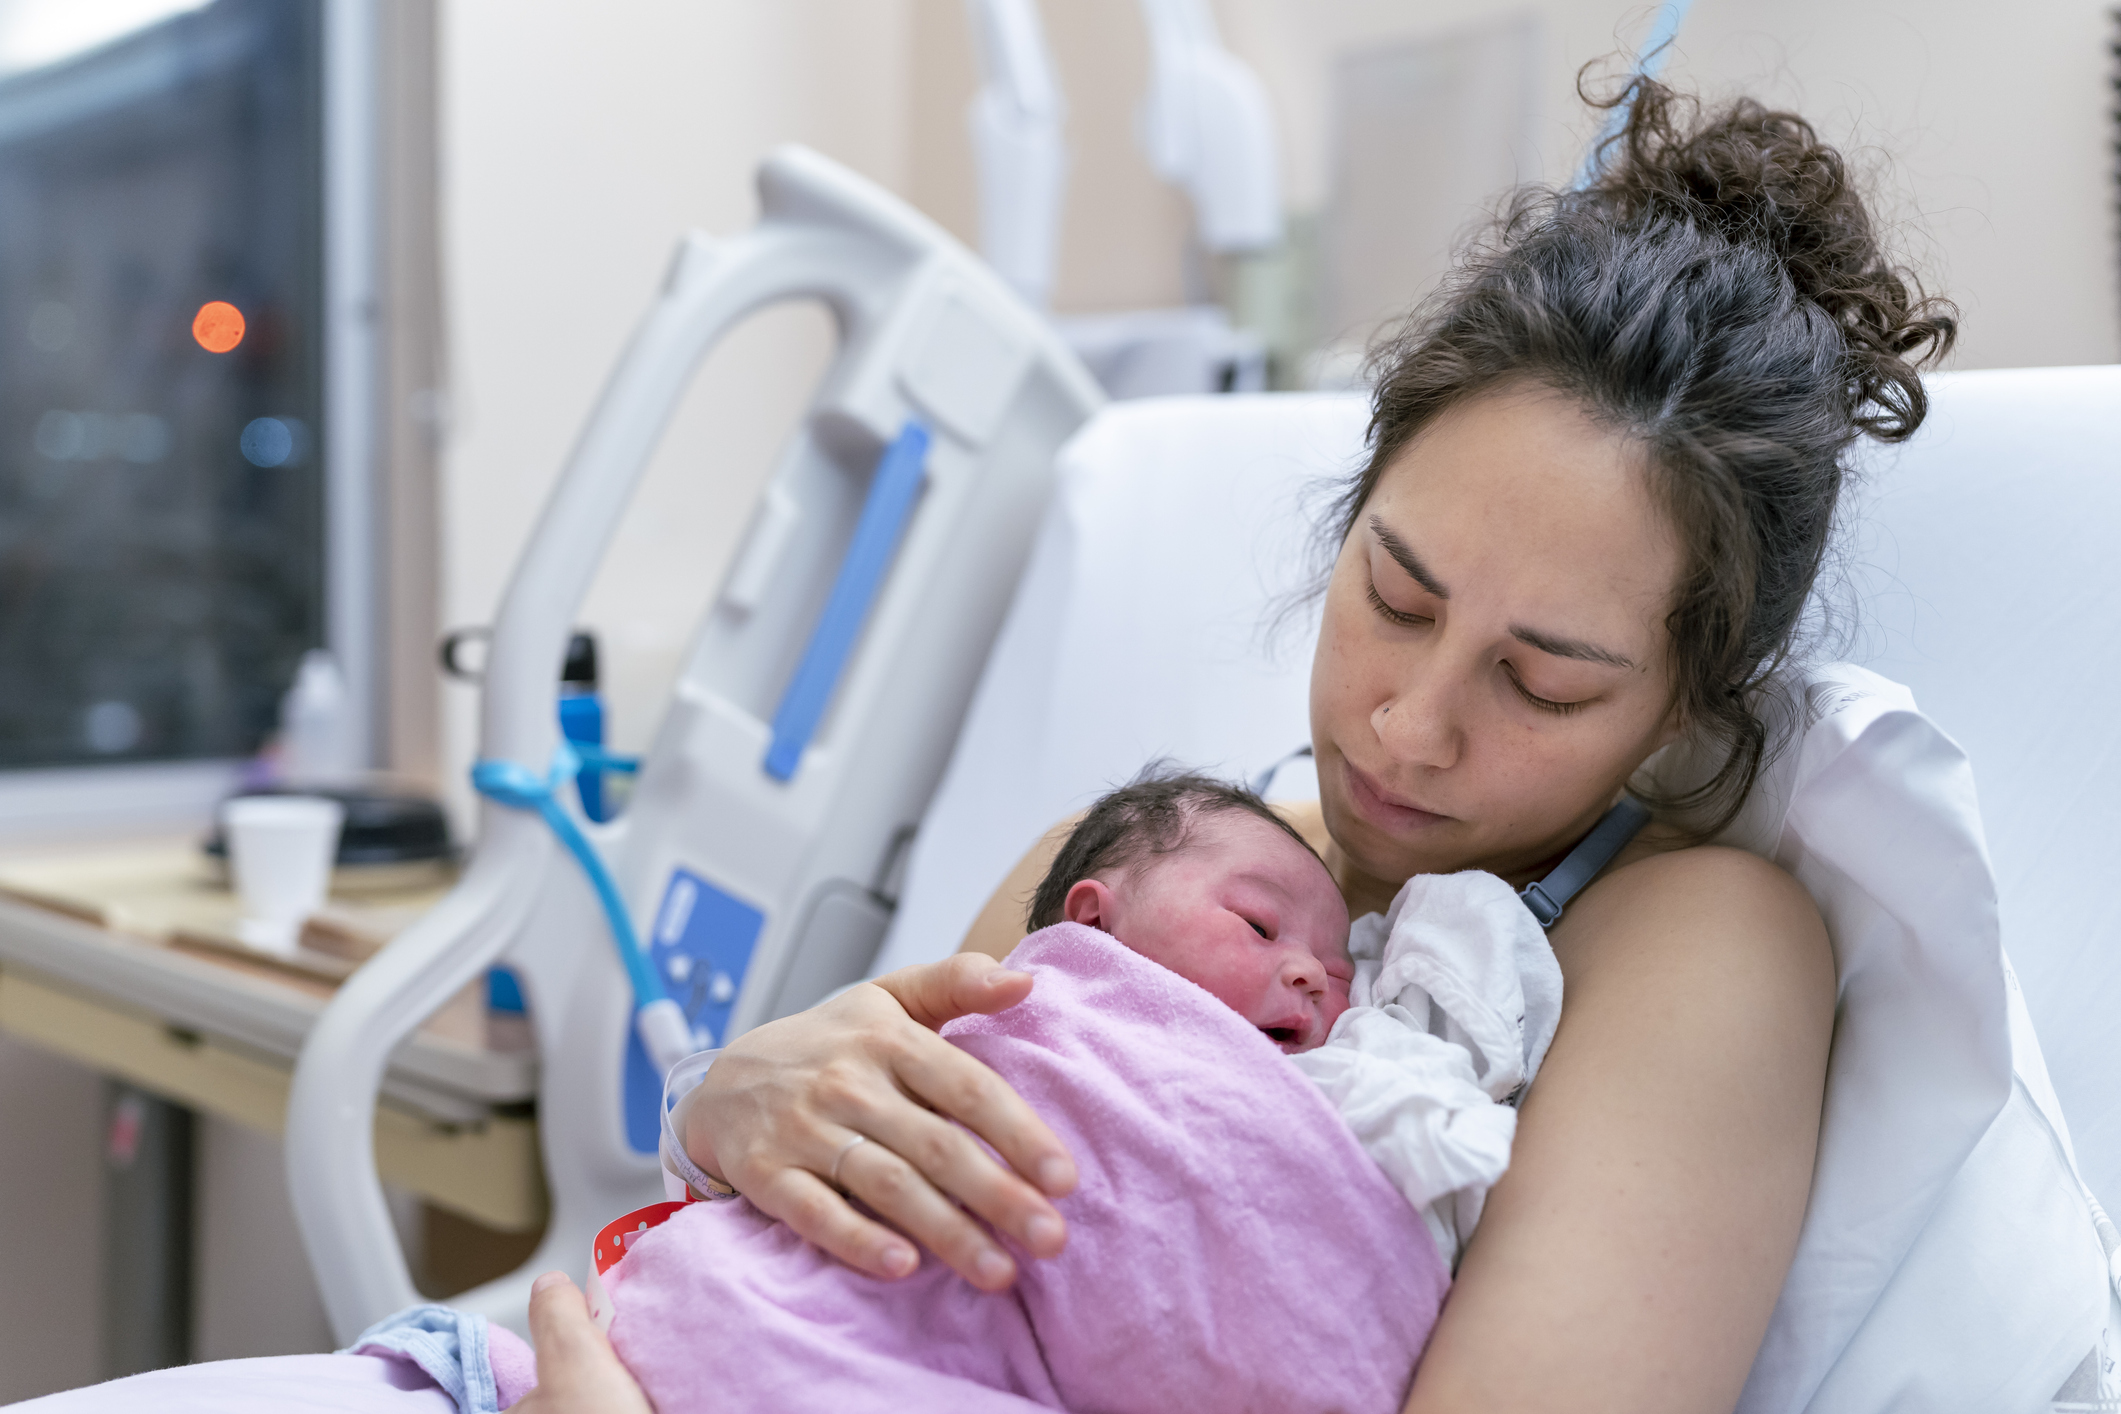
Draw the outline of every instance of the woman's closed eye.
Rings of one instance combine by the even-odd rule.
[[[1373,579],[1367,589],[1367,597],[1373,609],[1380,617],[1397,626],[1406,627],[1426,626],[1434,622],[1431,617],[1395,608],[1386,601],[1378,590]]]
[[[1545,698],[1531,691],[1514,669],[1505,662],[1504,670],[1517,694],[1526,702],[1539,710],[1556,715],[1564,716],[1577,712],[1587,705],[1589,700],[1564,701]]]

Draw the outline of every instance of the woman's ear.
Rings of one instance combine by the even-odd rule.
[[[1067,921],[1110,932],[1116,920],[1116,898],[1105,884],[1093,878],[1085,878],[1072,885],[1063,902],[1063,917]]]

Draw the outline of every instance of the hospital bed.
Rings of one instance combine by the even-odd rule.
[[[1963,760],[1889,681],[1859,674],[1792,680],[1792,700],[1813,724],[1867,694],[1890,721],[1843,816],[1863,826],[1853,846],[1796,829],[1822,820],[1807,751],[1786,753],[1730,840],[1786,862],[1822,901],[1842,955],[1843,1009],[1813,1205],[1789,1299],[1832,1306],[2067,1227],[2097,1251],[2038,1052],[2013,1010],[2038,1018],[2093,1191],[2121,1190],[2121,1114],[2106,1093],[2116,1046],[2101,1023],[2121,992],[2120,929],[2101,909],[2121,768],[2102,704],[2121,680],[2099,617],[2121,583],[2103,544],[2121,515],[2110,450],[2121,432],[2121,369],[1973,373],[1933,379],[1937,413],[1913,445],[1874,457],[1851,506],[1854,553],[1835,590],[1857,615],[1849,653],[1902,683],[1974,756],[1987,806],[1987,841],[1968,789],[1938,798],[1881,751],[1929,731],[1931,759]],[[1047,826],[1156,755],[1255,778],[1305,740],[1316,514],[1360,457],[1366,408],[1357,396],[1163,400],[1105,409],[1060,454],[1042,521],[1022,493],[1048,476],[1018,454],[986,599],[968,605],[969,580],[908,578],[904,566],[946,563],[947,519],[909,537],[836,707],[829,692],[811,705],[839,723],[841,755],[779,754],[780,728],[727,707],[734,661],[745,701],[770,705],[772,684],[741,625],[778,622],[773,641],[799,640],[804,611],[709,622],[645,772],[633,822],[606,836],[634,911],[662,938],[705,894],[683,891],[667,838],[685,830],[721,862],[768,857],[730,821],[776,821],[776,781],[825,765],[820,792],[895,771],[892,809],[920,822],[911,844],[867,803],[872,886],[830,894],[884,939],[876,969],[947,953],[1007,868]],[[336,1325],[348,1334],[403,1302],[365,1141],[373,1078],[424,996],[455,987],[500,955],[544,971],[539,1104],[555,1221],[533,1266],[582,1264],[572,1229],[654,1173],[653,1159],[615,1144],[626,981],[600,944],[591,896],[532,816],[488,810],[486,839],[460,894],[343,989],[306,1046],[290,1111],[289,1166],[300,1219]],[[1049,448],[1097,402],[1078,369],[992,295],[1001,287],[931,227],[797,154],[768,169],[767,208],[822,281],[860,265],[864,288],[839,292],[850,337],[783,474],[846,476],[887,443],[911,410],[956,431],[962,478],[1012,424]],[[552,583],[527,559],[502,618],[489,680],[487,749],[528,768],[552,743],[549,665],[622,495],[590,488],[637,468],[720,313],[651,360],[635,356],[671,333],[653,313],[534,543],[562,548]],[[835,924],[812,949],[820,895],[758,933],[761,963],[718,1004],[713,1040],[815,999],[872,947]],[[904,750],[853,750],[890,672],[945,641],[982,650],[947,660],[953,686]],[[1985,1210],[1980,1183],[2044,1132],[2068,1161],[2041,1212]],[[960,378],[958,338],[1021,351],[1004,366],[1040,370],[1030,419],[1005,410],[1015,384]],[[1804,1310],[1770,1336],[1771,1364],[1816,1380],[1826,1357]],[[711,249],[682,256],[664,302],[710,300]],[[1927,1218],[1969,1209],[1979,1253],[1937,1249]],[[521,1320],[522,1274],[462,1299],[502,1320]],[[682,791],[727,778],[705,817],[675,812]],[[1948,1382],[1953,1331],[1919,1337]],[[2092,1259],[2066,1298],[2103,1293],[2104,1263]],[[1997,909],[2025,994],[2014,1004],[1997,935]],[[634,363],[657,364],[651,398],[627,382]],[[2049,1309],[2031,1298],[2004,1309],[2037,1326]],[[2057,1340],[2090,1346],[2074,1306]],[[1899,1351],[1909,1338],[1881,1326],[1866,1338]],[[793,873],[778,897],[800,904],[809,885]],[[844,538],[861,496],[841,485]],[[1278,796],[1307,790],[1294,774],[1267,783]],[[814,613],[827,588],[820,580],[798,596]],[[1019,562],[1022,581],[988,642]],[[702,737],[703,714],[736,723]],[[808,819],[840,822],[812,796]],[[830,539],[807,558],[829,572]],[[565,527],[594,516],[586,542]]]

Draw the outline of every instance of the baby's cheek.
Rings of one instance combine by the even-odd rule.
[[[1321,1005],[1322,1019],[1328,1031],[1350,1007],[1350,983],[1337,978],[1329,979],[1327,993]]]

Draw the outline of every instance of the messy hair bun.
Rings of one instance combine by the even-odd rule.
[[[1651,803],[1713,834],[1741,807],[1770,749],[1756,702],[1765,679],[1789,654],[1828,545],[1850,450],[1861,435],[1892,443],[1913,435],[1927,411],[1919,369],[1951,348],[1957,313],[1890,258],[1842,156],[1799,117],[1744,99],[1714,109],[1640,76],[1598,107],[1626,107],[1625,123],[1600,146],[1598,175],[1576,191],[1521,188],[1436,294],[1371,355],[1376,387],[1366,465],[1337,501],[1337,530],[1344,540],[1391,460],[1444,410],[1480,392],[1525,379],[1552,387],[1643,448],[1649,478],[1683,545],[1683,567],[1667,614],[1675,697],[1690,733],[1722,763],[1701,785]]]

